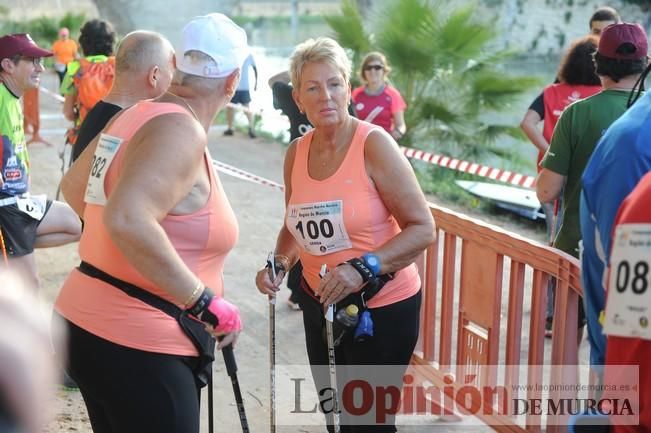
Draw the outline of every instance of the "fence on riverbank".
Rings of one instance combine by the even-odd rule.
[[[516,400],[575,398],[577,394],[571,391],[543,393],[552,384],[577,382],[578,349],[577,344],[577,302],[581,293],[579,264],[576,259],[557,250],[452,211],[431,204],[431,210],[437,224],[438,240],[429,247],[419,263],[423,284],[423,303],[419,344],[411,363],[418,367],[420,383],[428,383],[445,392],[438,396],[442,407],[449,408],[443,402],[446,398],[454,400],[456,407],[462,406],[497,431],[539,433],[547,423],[547,432],[565,431],[566,416],[543,416],[529,413],[514,417],[512,403]],[[547,294],[547,282],[550,277],[557,278],[551,359],[545,359],[545,326]],[[477,390],[504,389],[510,393],[506,400],[478,392],[464,392],[462,402],[458,397],[464,388]]]

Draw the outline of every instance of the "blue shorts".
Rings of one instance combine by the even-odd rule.
[[[234,104],[238,104],[245,105],[249,104],[251,102],[251,98],[250,93],[248,90],[237,90],[232,98],[230,102]]]

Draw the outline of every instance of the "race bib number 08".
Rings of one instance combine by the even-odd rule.
[[[605,314],[604,332],[609,335],[647,339],[651,339],[651,224],[624,224],[616,228],[611,256],[607,303]]]
[[[99,139],[91,164],[91,170],[89,175],[88,182],[84,199],[86,203],[92,204],[105,205],[107,200],[104,187],[105,176],[112,161],[120,147],[123,141],[121,138],[115,137],[102,133]]]
[[[341,200],[323,202],[289,205],[287,212],[287,227],[298,242],[308,253],[315,255],[324,255],[351,248],[352,244],[346,230],[343,219],[343,204]]]

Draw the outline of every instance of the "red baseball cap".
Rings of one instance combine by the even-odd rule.
[[[49,57],[53,55],[53,53],[47,50],[38,47],[29,34],[23,33],[19,34],[6,35],[0,38],[0,60],[6,58],[10,58],[17,55],[36,58]]]
[[[621,23],[617,24],[612,24],[608,26],[602,31],[598,48],[598,53],[605,57],[616,59],[629,60],[639,59],[647,56],[648,50],[648,41],[646,33],[642,26],[636,23]]]

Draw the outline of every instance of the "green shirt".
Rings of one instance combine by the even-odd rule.
[[[74,60],[67,65],[66,73],[62,81],[60,88],[60,93],[64,95],[73,95],[77,93],[77,91],[74,85],[74,76],[78,71],[80,67],[80,63],[78,60]],[[93,63],[102,63],[107,61],[108,57],[104,55],[85,56],[86,60]]]
[[[592,96],[569,105],[562,113],[555,127],[550,146],[541,162],[541,166],[566,177],[566,181],[563,192],[563,218],[561,227],[554,243],[555,247],[578,258],[578,243],[581,238],[579,220],[579,207],[581,188],[581,176],[598,142],[609,126],[626,111],[626,105],[630,91],[612,90],[604,90]]]
[[[0,171],[4,184],[0,188],[0,192],[12,195],[17,195],[27,192],[29,187],[29,160],[23,126],[23,114],[19,98],[9,91],[5,85],[0,83]]]

